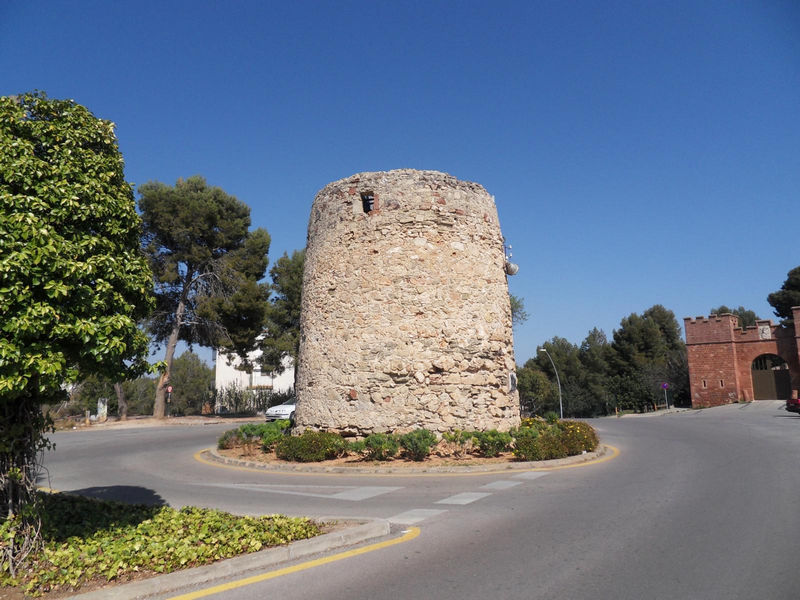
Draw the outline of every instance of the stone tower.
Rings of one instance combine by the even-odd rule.
[[[350,435],[365,435],[375,432],[403,432],[421,427],[440,432],[457,429],[508,429],[520,423],[504,246],[494,200],[480,184],[461,181],[438,171],[401,170],[361,173],[326,185],[314,199],[309,223],[303,289],[300,348],[296,386],[297,399],[296,422],[298,429],[328,430]]]

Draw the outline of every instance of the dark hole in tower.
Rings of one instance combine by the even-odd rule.
[[[374,192],[365,192],[360,194],[361,199],[362,203],[363,213],[370,213],[374,208]]]

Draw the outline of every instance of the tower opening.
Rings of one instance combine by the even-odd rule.
[[[363,212],[367,214],[374,210],[374,193],[370,191],[371,192],[364,192],[360,194],[362,205]]]

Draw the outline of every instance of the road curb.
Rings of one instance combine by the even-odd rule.
[[[73,596],[69,599],[84,600],[131,600],[151,597],[180,591],[191,586],[214,584],[223,579],[240,576],[253,571],[262,571],[279,564],[289,561],[383,537],[390,533],[390,523],[384,520],[374,520],[305,540],[301,540],[290,544],[224,560],[135,582],[112,586]]]
[[[215,448],[208,448],[199,452],[195,455],[199,460],[214,463],[220,466],[240,467],[268,472],[317,474],[386,475],[479,474],[499,473],[513,471],[549,470],[592,463],[601,460],[615,451],[609,446],[601,443],[595,451],[560,459],[541,461],[494,463],[483,465],[457,465],[430,467],[421,467],[405,466],[401,467],[379,466],[329,466],[292,463],[285,464],[243,460],[220,455]]]

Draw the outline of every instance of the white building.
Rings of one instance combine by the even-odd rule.
[[[285,368],[280,374],[262,370],[255,360],[260,354],[259,350],[249,354],[248,358],[254,365],[251,374],[237,368],[241,364],[241,360],[236,357],[222,353],[214,348],[213,355],[215,366],[215,389],[219,390],[234,384],[239,388],[248,389],[270,389],[276,392],[287,392],[292,390],[294,386],[294,368],[292,358],[284,357],[283,363]]]

